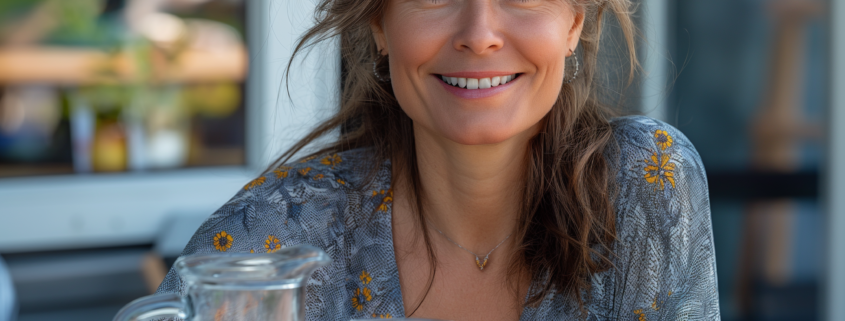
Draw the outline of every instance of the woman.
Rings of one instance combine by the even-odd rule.
[[[603,13],[613,13],[626,37],[632,70],[636,65],[629,0],[322,0],[317,24],[306,34],[298,48],[340,33],[345,71],[341,110],[281,158],[284,164],[291,155],[324,134],[341,132],[338,141],[302,160],[275,167],[251,183],[203,224],[183,253],[275,251],[281,247],[305,243],[320,247],[332,257],[333,264],[317,271],[308,284],[307,316],[308,320],[345,320],[368,317],[385,318],[407,316],[454,320],[663,319],[719,319],[714,255],[706,181],[699,157],[685,136],[666,124],[643,117],[610,118],[610,112],[599,101],[597,91],[597,61]],[[185,290],[173,270],[158,291],[173,292]]]

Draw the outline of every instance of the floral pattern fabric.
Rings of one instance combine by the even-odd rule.
[[[364,181],[372,162],[367,148],[303,160],[283,166],[249,183],[200,227],[184,250],[183,255],[216,252],[271,252],[286,246],[309,244],[323,249],[333,260],[332,264],[317,270],[307,284],[306,320],[348,320],[358,318],[392,318],[405,316],[393,244],[391,221],[392,210],[391,163],[380,164],[374,180]],[[617,147],[606,155],[615,168],[619,194],[616,203],[618,241],[613,246],[615,268],[592,276],[591,300],[586,304],[587,320],[719,320],[715,261],[708,195],[705,173],[698,154],[685,136],[667,124],[641,116],[615,118],[612,122]],[[581,320],[576,303],[559,295],[550,295],[537,306],[524,308],[520,320]],[[172,269],[157,292],[185,293],[185,284]]]

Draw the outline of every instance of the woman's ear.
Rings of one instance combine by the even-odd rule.
[[[580,36],[582,32],[585,18],[585,14],[583,10],[575,10],[575,12],[572,26],[570,28],[567,41],[568,49],[574,52],[577,47],[580,40]]]
[[[383,29],[383,25],[380,19],[373,19],[370,24],[374,39],[376,43],[378,52],[383,56],[388,55],[388,49],[385,34]]]

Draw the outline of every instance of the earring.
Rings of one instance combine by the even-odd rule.
[[[381,76],[378,71],[378,64],[379,60],[387,56],[381,56],[379,53],[379,56],[374,59],[373,64],[373,73],[377,80],[381,82],[387,82],[391,81],[389,76],[385,77]]]
[[[580,66],[579,61],[573,50],[570,49],[570,54],[573,59],[574,59],[575,63],[575,70],[573,74],[569,79],[564,82],[564,84],[569,84],[575,80],[576,79],[579,72]]]

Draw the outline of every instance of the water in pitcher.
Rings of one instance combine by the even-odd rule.
[[[261,320],[302,320],[304,312],[304,287],[294,287],[289,289],[259,290],[199,289],[189,292],[188,300],[192,301],[192,305],[196,310],[194,314],[194,321],[212,321],[225,320],[238,321]]]
[[[182,257],[175,264],[175,268],[188,287],[184,298],[172,293],[149,296],[134,301],[122,309],[114,319],[116,321],[134,321],[163,318],[168,319],[175,317],[191,321],[239,321],[256,320],[287,321],[305,321],[305,285],[312,272],[318,267],[326,265],[332,260],[320,249],[305,245],[300,245],[282,249],[274,253],[258,254],[232,253],[216,253],[193,255]]]

